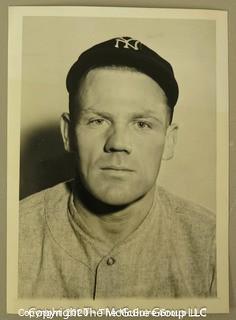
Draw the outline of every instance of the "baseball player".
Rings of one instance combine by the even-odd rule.
[[[204,208],[174,196],[158,185],[158,175],[162,159],[168,160],[173,157],[178,127],[172,120],[174,110],[178,97],[178,86],[171,64],[155,52],[139,41],[128,37],[119,37],[97,44],[83,52],[67,73],[66,85],[69,95],[69,111],[61,116],[61,131],[66,151],[74,153],[77,166],[76,178],[33,195],[21,201],[20,210],[19,265],[19,297],[66,298],[147,297],[211,297],[216,295],[215,242],[215,215]]]

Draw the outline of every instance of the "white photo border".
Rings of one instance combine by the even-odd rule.
[[[151,309],[157,307],[173,309],[182,309],[207,307],[208,313],[225,313],[229,311],[228,247],[229,181],[229,136],[228,83],[228,46],[227,11],[208,10],[140,8],[78,7],[47,7],[9,7],[9,35],[8,58],[8,132],[7,137],[8,141],[7,156],[8,160],[7,165],[7,313],[17,313],[20,308],[29,308],[33,305],[38,308],[63,308],[83,306],[90,306],[95,308],[112,306],[121,307],[127,306],[131,308],[138,307]],[[22,67],[21,63],[22,43],[22,29],[24,17],[31,16],[102,17],[119,17],[136,18],[191,19],[214,20],[216,24],[216,63],[217,121],[216,125],[217,129],[217,181],[216,185],[217,215],[217,298],[194,299],[124,299],[98,300],[94,301],[88,300],[72,300],[64,299],[56,300],[40,299],[35,300],[17,298],[18,266],[18,232],[19,190],[20,125],[21,95],[21,77]]]

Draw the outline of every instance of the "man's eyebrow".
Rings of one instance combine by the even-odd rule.
[[[85,114],[94,113],[94,114],[106,117],[112,117],[112,114],[106,111],[100,111],[93,107],[89,107],[85,109],[83,109],[81,110],[81,114]]]
[[[159,116],[154,112],[151,110],[147,110],[142,112],[132,114],[132,117],[135,118],[151,118],[158,121],[159,123],[162,119],[162,116],[161,115]]]
[[[93,107],[89,107],[85,109],[82,108],[81,113],[89,113],[90,112],[95,113],[98,111]]]

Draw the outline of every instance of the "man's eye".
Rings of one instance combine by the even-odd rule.
[[[103,123],[104,125],[105,119],[99,118],[97,119],[92,119],[88,121],[88,124],[92,126],[101,126]]]
[[[136,124],[138,128],[143,129],[151,129],[152,127],[150,123],[143,121],[137,121]]]

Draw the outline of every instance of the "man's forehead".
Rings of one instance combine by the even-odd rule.
[[[119,66],[114,65],[110,66],[103,66],[90,69],[84,76],[83,79],[93,79],[94,77],[101,76],[99,77],[103,76],[103,77],[108,75],[116,77],[120,74],[121,75],[130,74],[130,73],[138,75],[142,75],[151,79],[151,78],[146,75],[143,73],[132,67],[124,66]]]
[[[145,88],[149,87],[153,88],[159,92],[162,96],[166,98],[166,95],[162,88],[152,78],[136,69],[131,67],[123,66],[117,66],[113,65],[115,66],[110,66],[98,67],[90,70],[83,78],[80,84],[81,89],[82,92],[90,89],[90,86],[95,84],[98,86],[104,84],[102,83],[108,81],[107,85],[111,88],[113,84],[117,86],[115,88],[118,92],[120,88],[124,87],[120,81],[129,81],[128,86],[125,86],[127,93],[137,86],[141,84]]]
[[[155,81],[146,75],[135,70],[136,69],[110,67],[106,68],[98,68],[91,70],[84,80],[84,84],[80,86],[80,109],[81,115],[87,115],[92,113],[99,114],[109,117],[118,116],[130,118],[147,117],[156,117],[164,120],[166,117],[168,107],[167,102],[167,98],[164,92]]]

